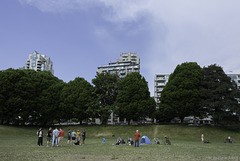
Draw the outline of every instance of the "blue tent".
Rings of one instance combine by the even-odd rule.
[[[143,136],[140,141],[140,144],[151,144],[151,143],[150,139],[146,136]]]

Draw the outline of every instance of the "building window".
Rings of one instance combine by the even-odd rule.
[[[41,71],[44,71],[45,67],[45,65],[43,64],[41,64]]]
[[[36,66],[36,61],[34,60],[32,60],[31,66],[34,67]]]

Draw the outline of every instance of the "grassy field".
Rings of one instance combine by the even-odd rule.
[[[37,146],[37,139],[36,132],[39,127],[24,127],[0,126],[0,160],[50,160],[61,160],[59,161],[72,160],[122,160],[132,161],[139,160],[163,160],[163,161],[167,160],[171,161],[176,160],[227,160],[236,161],[240,160],[240,132],[212,127],[195,127],[167,125],[160,125],[156,126],[79,126],[63,127],[65,134],[64,143],[63,147],[56,147],[54,148],[46,147],[46,136],[44,139],[44,146]],[[164,136],[168,136],[173,144],[171,145],[157,145],[159,144],[144,145],[137,148],[132,146],[120,145],[113,145],[116,141],[117,137],[120,137],[126,140],[130,137],[134,138],[135,129],[139,129],[141,136],[146,135],[152,140],[155,136],[163,139]],[[70,146],[66,144],[67,140],[67,128],[74,130],[80,129],[79,130],[85,129],[87,133],[86,145],[82,146]],[[206,139],[210,141],[210,144],[201,144],[200,137],[202,133],[205,135]],[[232,144],[224,144],[225,138],[230,135],[235,143]],[[102,144],[102,139],[104,136],[107,140],[106,144]],[[44,129],[45,135],[48,129]]]

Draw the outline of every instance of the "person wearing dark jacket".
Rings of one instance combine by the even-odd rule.
[[[43,132],[41,127],[37,132],[38,140],[38,145],[41,146],[43,145]]]

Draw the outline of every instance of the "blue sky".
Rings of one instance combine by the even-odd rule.
[[[141,74],[145,77],[148,82],[151,95],[153,95],[154,81],[155,74],[160,73],[171,73],[177,65],[186,62],[197,62],[201,67],[216,64],[222,66],[225,72],[240,73],[239,52],[240,54],[240,12],[239,8],[240,4],[240,0],[203,0],[199,1],[187,0],[79,0],[0,0],[0,71],[11,67],[16,69],[25,65],[28,55],[35,50],[50,57],[54,64],[55,75],[66,82],[73,80],[77,77],[82,77],[90,82],[95,77],[98,66],[104,65],[117,60],[122,52],[135,52],[140,55],[141,63]]]

